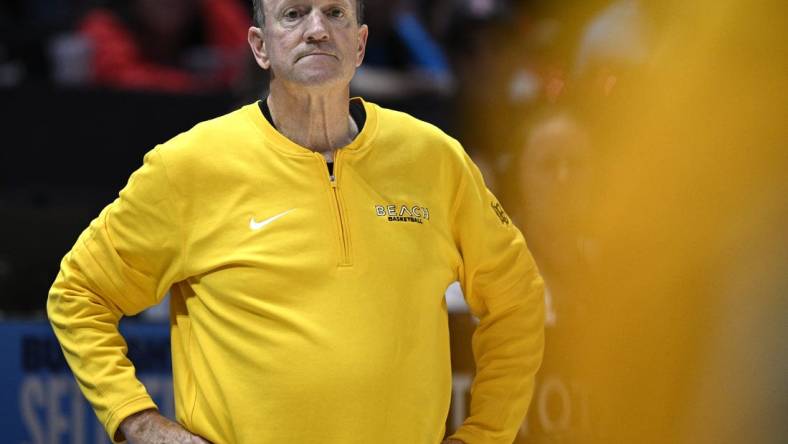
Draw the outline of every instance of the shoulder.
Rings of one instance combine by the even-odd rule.
[[[407,175],[411,180],[411,186],[415,186],[412,178],[418,178],[416,182],[423,183],[424,189],[443,196],[454,196],[459,188],[473,179],[475,166],[459,141],[436,126],[405,113],[384,108],[376,106],[378,131],[371,162],[382,171],[396,169],[407,171]]]
[[[463,147],[459,141],[431,123],[419,119],[407,113],[386,108],[371,103],[376,109],[378,117],[378,137],[381,143],[397,145],[397,149],[408,151],[410,155],[427,158],[458,165],[464,163],[467,156]]]
[[[255,127],[250,117],[249,108],[256,107],[256,104],[249,104],[224,115],[198,123],[189,130],[178,135],[169,142],[212,142],[229,138],[231,139],[248,135]]]
[[[156,149],[159,153],[166,169],[174,180],[178,182],[195,180],[218,175],[233,174],[237,169],[250,162],[250,157],[255,155],[254,141],[259,139],[256,134],[257,128],[251,118],[249,107],[257,105],[248,105],[219,117],[198,123],[192,128],[157,146]]]
[[[368,102],[376,111],[378,116],[380,131],[384,133],[392,132],[400,135],[400,138],[405,130],[409,132],[407,134],[409,139],[420,138],[424,138],[434,142],[444,142],[449,143],[455,140],[439,128],[432,124],[417,118],[405,112],[383,107],[373,103]]]
[[[167,160],[174,162],[188,160],[193,160],[206,157],[211,158],[236,154],[232,152],[243,148],[244,142],[248,143],[249,139],[254,137],[255,126],[249,115],[249,107],[254,105],[246,105],[246,106],[224,115],[198,123],[190,129],[177,135],[159,146],[160,151]]]

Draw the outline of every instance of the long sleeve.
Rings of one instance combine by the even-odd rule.
[[[520,232],[511,222],[499,203],[485,185],[478,169],[466,155],[456,201],[453,212],[454,237],[462,256],[460,281],[471,312],[481,320],[472,338],[472,348],[477,370],[471,389],[470,416],[452,437],[468,444],[511,443],[524,419],[534,388],[534,376],[541,363],[544,344],[544,286],[533,259]]]
[[[113,439],[120,423],[127,415],[156,406],[135,374],[134,366],[126,356],[127,346],[118,329],[121,316],[135,314],[159,302],[173,282],[182,279],[183,238],[165,167],[158,148],[146,154],[142,167],[133,174],[117,199],[103,210],[80,235],[72,249],[63,258],[60,270],[48,295],[47,310],[49,319],[67,360],[83,393],[92,405],[100,421]]]

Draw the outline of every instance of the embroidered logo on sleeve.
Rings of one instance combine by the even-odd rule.
[[[375,205],[375,212],[378,217],[386,217],[389,222],[409,222],[421,224],[430,219],[430,213],[428,208],[416,205],[411,206],[399,204],[391,204],[387,205]]]
[[[500,203],[496,201],[492,201],[491,204],[492,209],[500,220],[502,224],[507,225],[510,223],[509,217],[507,215]]]

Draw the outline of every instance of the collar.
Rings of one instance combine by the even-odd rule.
[[[242,109],[253,122],[264,138],[271,141],[273,149],[287,155],[304,156],[310,156],[315,155],[313,151],[290,140],[278,131],[264,114],[263,108],[267,109],[267,106],[261,107],[260,102],[245,105]],[[368,148],[378,131],[377,105],[365,101],[359,97],[355,97],[350,100],[351,115],[361,129],[351,143],[338,149],[349,152],[360,152]],[[365,121],[359,122],[357,115],[352,112],[353,108],[361,106],[366,116]]]

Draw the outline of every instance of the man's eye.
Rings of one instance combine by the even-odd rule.
[[[293,9],[292,9],[285,11],[283,15],[285,19],[293,20],[299,18],[300,14],[297,10]]]
[[[332,17],[336,18],[340,18],[344,17],[344,12],[342,9],[338,8],[333,8],[329,11],[329,15]]]

